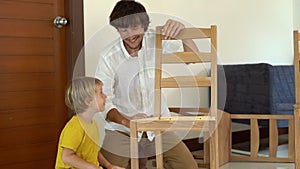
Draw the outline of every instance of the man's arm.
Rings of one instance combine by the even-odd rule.
[[[186,39],[182,41],[184,50],[186,52],[198,52],[199,51],[197,46],[196,45],[193,40],[189,39]]]
[[[130,122],[129,118],[122,115],[117,109],[114,108],[110,110],[107,114],[107,120],[120,124],[121,124],[129,128],[130,128]]]
[[[139,113],[135,115],[130,117],[128,116],[123,115],[116,109],[114,108],[110,110],[107,114],[107,120],[117,123],[121,124],[129,128],[130,128],[130,120],[145,118],[150,117],[148,116],[147,115],[143,113]]]

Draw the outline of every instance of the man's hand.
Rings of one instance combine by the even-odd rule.
[[[133,116],[130,117],[130,120],[140,119],[150,117],[148,116],[147,115],[143,113],[138,113],[140,114],[137,114]]]
[[[170,19],[162,26],[162,35],[165,35],[165,40],[169,40],[176,37],[185,27],[185,25],[181,24],[183,23]],[[185,52],[198,52],[199,50],[198,48],[192,39],[184,39],[182,40],[183,44],[183,47]]]
[[[181,23],[177,21],[170,19],[165,23],[166,24],[162,26],[162,35],[165,35],[165,40],[170,40],[168,39],[174,38],[178,35],[181,30],[185,28],[185,26]]]
[[[130,120],[140,119],[150,117],[148,116],[147,115],[143,113],[138,113],[140,114],[137,114],[133,116],[128,116],[122,115],[123,117],[122,121],[121,119],[121,124],[129,128],[130,128]]]

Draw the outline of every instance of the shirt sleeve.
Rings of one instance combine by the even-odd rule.
[[[101,55],[98,63],[95,75],[95,77],[102,81],[103,85],[103,91],[106,96],[107,96],[105,107],[105,109],[101,114],[104,118],[105,119],[107,118],[107,114],[111,109],[116,108],[112,101],[115,96],[114,95],[114,89],[113,87],[115,83],[114,76],[113,68],[112,67],[105,58],[105,57]]]
[[[81,127],[74,123],[70,122],[68,122],[64,128],[62,132],[62,138],[60,147],[67,148],[71,149],[76,152],[83,139],[84,135],[84,132]]]

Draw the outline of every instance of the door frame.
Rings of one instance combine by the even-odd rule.
[[[84,4],[83,0],[66,0],[65,3],[65,17],[68,19],[69,23],[67,27],[66,25],[66,56],[67,60],[66,61],[67,65],[66,70],[67,68],[67,80],[68,82],[72,80],[74,76],[84,76],[85,74],[85,67],[84,36]],[[68,119],[72,117],[74,113],[74,112],[69,109],[68,110]],[[75,73],[74,68],[76,68],[76,72]]]
[[[66,19],[67,17],[69,21],[69,25],[66,28],[66,43],[67,50],[66,48],[67,64],[67,73],[68,81],[72,80],[74,73],[76,73],[76,76],[81,74],[81,76],[85,75],[85,71],[84,46],[84,13],[83,6],[84,8],[83,0],[67,0],[65,1]],[[74,72],[74,69],[76,65],[76,72]]]

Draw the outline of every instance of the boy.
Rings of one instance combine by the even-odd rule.
[[[57,156],[55,168],[58,169],[73,169],[77,168],[82,169],[98,169],[104,167],[108,169],[123,169],[109,163],[102,155],[99,151],[99,132],[96,121],[92,119],[95,113],[104,111],[106,96],[102,91],[102,83],[100,80],[90,77],[79,77],[81,78],[74,79],[68,87],[66,91],[65,100],[66,105],[72,110],[76,113],[68,122],[63,129],[59,140]]]

